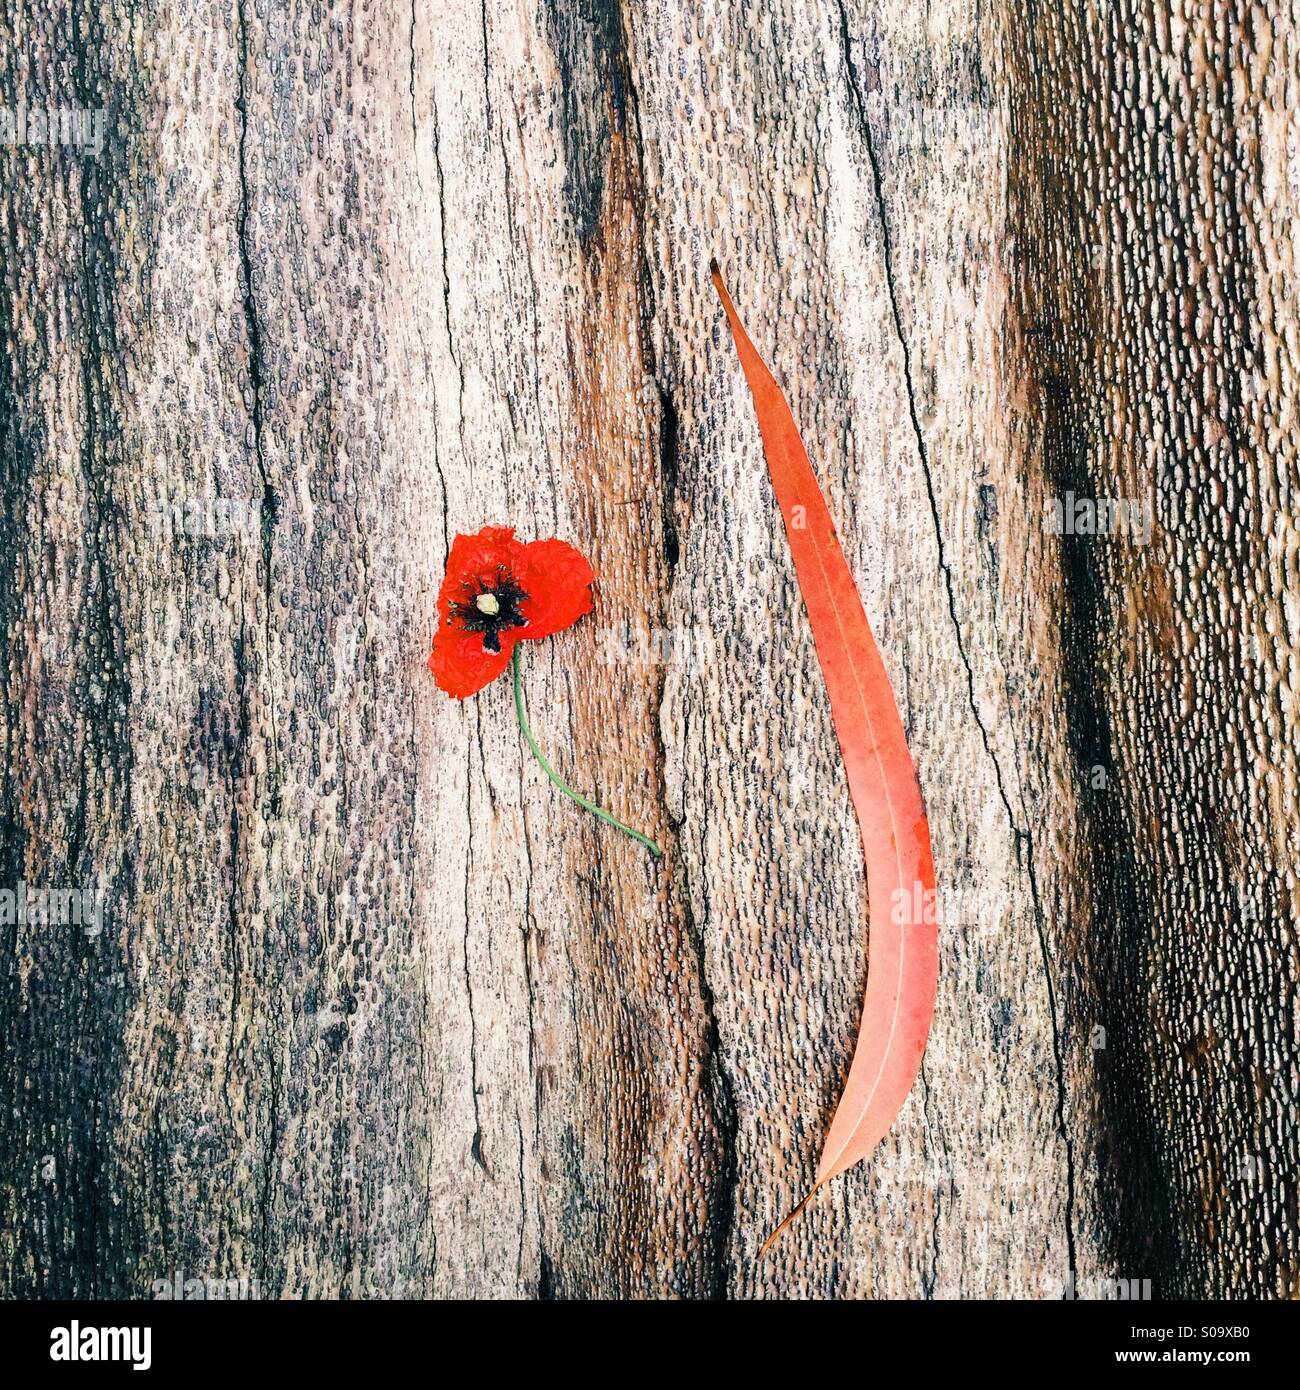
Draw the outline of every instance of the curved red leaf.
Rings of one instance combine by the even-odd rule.
[[[711,270],[755,404],[763,445],[825,682],[863,843],[869,901],[869,973],[859,1035],[848,1079],[827,1136],[812,1191],[766,1241],[764,1251],[819,1188],[866,1156],[891,1127],[915,1079],[927,1041],[937,984],[937,925],[935,921],[935,880],[929,831],[920,790],[893,692],[830,516],[794,420],[778,384],[749,339],[713,261]]]

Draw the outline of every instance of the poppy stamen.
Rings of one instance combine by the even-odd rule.
[[[493,654],[501,652],[500,635],[505,630],[524,627],[528,624],[520,608],[530,597],[505,569],[499,569],[493,581],[480,580],[472,584],[467,580],[461,588],[466,598],[451,605],[451,615],[466,632],[482,633],[484,650]]]

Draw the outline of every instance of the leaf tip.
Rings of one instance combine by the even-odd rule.
[[[729,318],[734,320],[734,312],[729,293],[724,282],[719,264],[715,257],[711,257],[709,263],[712,282],[716,292]]]
[[[820,1182],[810,1190],[772,1231],[767,1237],[760,1249],[758,1255],[758,1260],[762,1260],[778,1239],[797,1218],[808,1204],[819,1188]]]

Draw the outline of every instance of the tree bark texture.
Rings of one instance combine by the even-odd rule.
[[[1298,631],[1297,422],[1300,45],[1294,4],[901,0],[446,0],[4,0],[0,21],[4,106],[104,112],[99,152],[16,143],[0,151],[0,622],[4,626],[2,885],[101,889],[103,929],[9,921],[0,1007],[0,1291],[7,1295],[144,1297],[169,1274],[256,1279],[263,1297],[1058,1297],[1069,1279],[1151,1278],[1157,1296],[1281,1296],[1300,1292],[1297,1093]],[[763,1263],[757,1246],[807,1186],[852,1053],[867,968],[865,884],[856,825],[751,406],[706,271],[715,255],[806,436],[897,694],[929,812],[942,906],[939,995],[929,1052],[906,1108],[875,1156],[822,1193]],[[556,794],[519,738],[508,679],[461,704],[438,693],[425,666],[449,539],[492,522],[577,543],[598,569],[595,615],[524,655],[532,727],[564,776],[666,846],[660,863]],[[1048,524],[1068,499],[1128,499],[1151,525],[1101,535]]]

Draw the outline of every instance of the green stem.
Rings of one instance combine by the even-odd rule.
[[[530,729],[525,715],[521,685],[520,664],[520,647],[515,645],[512,662],[514,693],[518,722],[531,751],[550,780],[556,787],[579,805],[609,825],[625,833],[646,847],[656,859],[661,857],[661,850],[654,841],[618,820],[569,787],[551,766],[541,751]]]

